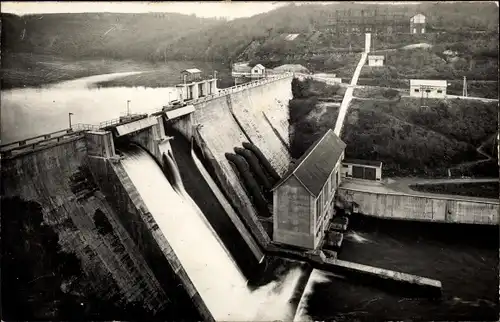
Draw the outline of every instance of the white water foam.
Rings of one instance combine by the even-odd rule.
[[[295,322],[309,322],[314,320],[308,315],[307,310],[307,302],[310,296],[313,292],[313,289],[316,284],[325,283],[329,282],[330,280],[327,273],[320,270],[314,269],[311,273],[307,283],[303,294],[298,305],[297,310],[295,316],[293,320]]]
[[[354,241],[358,243],[362,243],[371,242],[366,238],[360,233],[356,233],[358,232],[350,231],[346,236],[346,238]]]
[[[181,263],[214,318],[219,321],[253,321],[292,320],[293,310],[289,302],[303,272],[300,268],[292,271],[278,281],[274,281],[252,292],[248,289],[246,280],[211,229],[207,227],[208,223],[201,212],[196,211],[191,203],[175,192],[160,168],[150,155],[139,149],[124,153],[123,166]]]

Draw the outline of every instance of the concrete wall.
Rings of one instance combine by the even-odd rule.
[[[169,294],[175,294],[175,300],[173,310],[182,310],[182,315],[188,314],[188,307],[182,307],[182,303],[192,302],[205,321],[214,320],[168,242],[131,181],[122,165],[118,162],[94,157],[90,157],[89,162],[96,180],[103,190],[111,199],[121,214],[120,221],[132,237],[157,278],[163,290]],[[175,275],[168,274],[175,271]],[[179,303],[176,307],[175,302]]]
[[[202,149],[205,158],[214,169],[216,178],[228,198],[232,203],[261,244],[266,245],[270,240],[257,217],[257,213],[236,174],[225,157],[225,153],[234,153],[234,147],[241,147],[243,142],[251,142],[259,147],[279,174],[284,174],[291,160],[285,143],[289,143],[288,136],[288,100],[292,98],[291,89],[292,76],[271,81],[265,79],[257,84],[245,84],[234,88],[221,91],[220,95],[210,99],[195,102],[195,112],[190,116],[186,116],[167,122],[189,139],[194,135],[197,145]],[[284,142],[275,134],[274,130],[282,135]]]
[[[343,163],[341,169],[341,173],[343,178],[347,177],[351,177],[352,179],[352,172],[353,166],[356,166],[368,168],[375,169],[376,180],[381,180],[382,178],[382,168],[380,167],[372,166],[363,164],[359,164]]]
[[[273,241],[284,244],[307,248],[311,249],[314,248],[314,225],[313,221],[314,215],[314,201],[307,190],[302,186],[293,175],[273,193],[273,223],[274,227],[273,234]]]
[[[368,215],[384,218],[455,223],[478,224],[498,224],[498,215],[499,207],[498,203],[492,203],[473,201],[452,200],[445,198],[432,198],[399,194],[385,194],[350,190],[339,188],[337,196],[349,203],[353,202],[358,205],[357,212]]]
[[[155,312],[164,308],[168,300],[159,283],[152,273],[128,232],[123,227],[118,220],[122,213],[115,210],[95,184],[91,175],[85,171],[86,167],[87,146],[85,138],[78,138],[52,147],[11,159],[2,159],[2,181],[6,197],[18,196],[25,200],[36,201],[41,205],[44,217],[44,222],[52,226],[59,235],[61,246],[64,251],[75,253],[82,263],[82,268],[85,274],[78,279],[82,290],[92,288],[103,298],[110,298],[116,291],[112,284],[116,284],[121,297],[129,302],[136,301],[142,302],[146,309]],[[97,210],[103,212],[113,228],[113,232],[104,234],[96,229],[93,217]],[[82,179],[76,180],[79,175]]]
[[[161,116],[154,117],[156,120],[156,124],[129,135],[126,136],[130,141],[136,143],[148,151],[159,161],[161,161],[161,153],[159,149],[159,144],[166,138],[165,134],[163,121]]]
[[[435,87],[431,89],[429,93],[426,92],[426,89],[423,89],[419,86],[410,86],[410,95],[411,97],[426,98],[437,98],[442,99],[446,98],[446,92],[447,88],[445,87]],[[438,93],[438,90],[442,91],[440,92],[442,93]],[[416,93],[415,90],[419,90]]]
[[[84,136],[85,136],[88,153],[88,155],[95,156],[103,157],[107,158],[116,156],[113,137],[111,132],[108,131],[104,132],[98,132],[88,131],[90,132],[85,132]]]

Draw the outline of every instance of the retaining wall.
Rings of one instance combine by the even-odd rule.
[[[354,202],[357,206],[358,212],[362,214],[384,218],[400,219],[424,221],[454,223],[475,224],[486,224],[493,225],[498,224],[498,216],[499,206],[498,202],[488,202],[455,200],[446,198],[417,196],[398,194],[379,193],[350,190],[339,188],[338,193],[338,197],[350,203]]]
[[[58,234],[63,251],[75,253],[81,261],[84,274],[77,281],[83,290],[88,287],[94,289],[103,298],[108,298],[117,293],[128,302],[137,301],[142,302],[145,308],[153,312],[161,311],[168,301],[165,294],[129,235],[117,219],[119,215],[97,187],[87,168],[87,151],[86,140],[81,137],[38,151],[2,161],[2,182],[5,197],[17,196],[25,200],[38,202],[42,208],[45,223],[51,225]],[[112,232],[99,232],[94,222],[94,215],[98,210],[104,214],[113,228]]]

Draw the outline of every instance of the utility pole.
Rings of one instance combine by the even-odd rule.
[[[68,112],[69,120],[69,129],[72,130],[72,127],[71,116],[74,114],[70,112],[69,114]]]
[[[129,117],[130,113],[129,106],[130,100],[127,100],[127,114]]]
[[[467,97],[468,96],[467,89],[466,76],[464,76],[463,79],[463,92],[462,96],[465,97]]]

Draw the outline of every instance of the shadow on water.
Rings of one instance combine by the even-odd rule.
[[[352,215],[350,221],[349,231],[346,235],[339,258],[345,260],[417,275],[442,281],[442,296],[440,300],[425,299],[416,294],[404,295],[396,287],[389,290],[380,288],[373,284],[360,284],[352,278],[342,279],[332,278],[330,282],[315,285],[315,290],[309,299],[308,306],[309,315],[316,319],[327,319],[333,317],[337,320],[350,319],[366,321],[394,319],[433,320],[473,320],[477,321],[498,320],[498,245],[499,231],[498,226],[485,226],[450,224],[424,223],[392,220],[384,220],[358,215]]]

